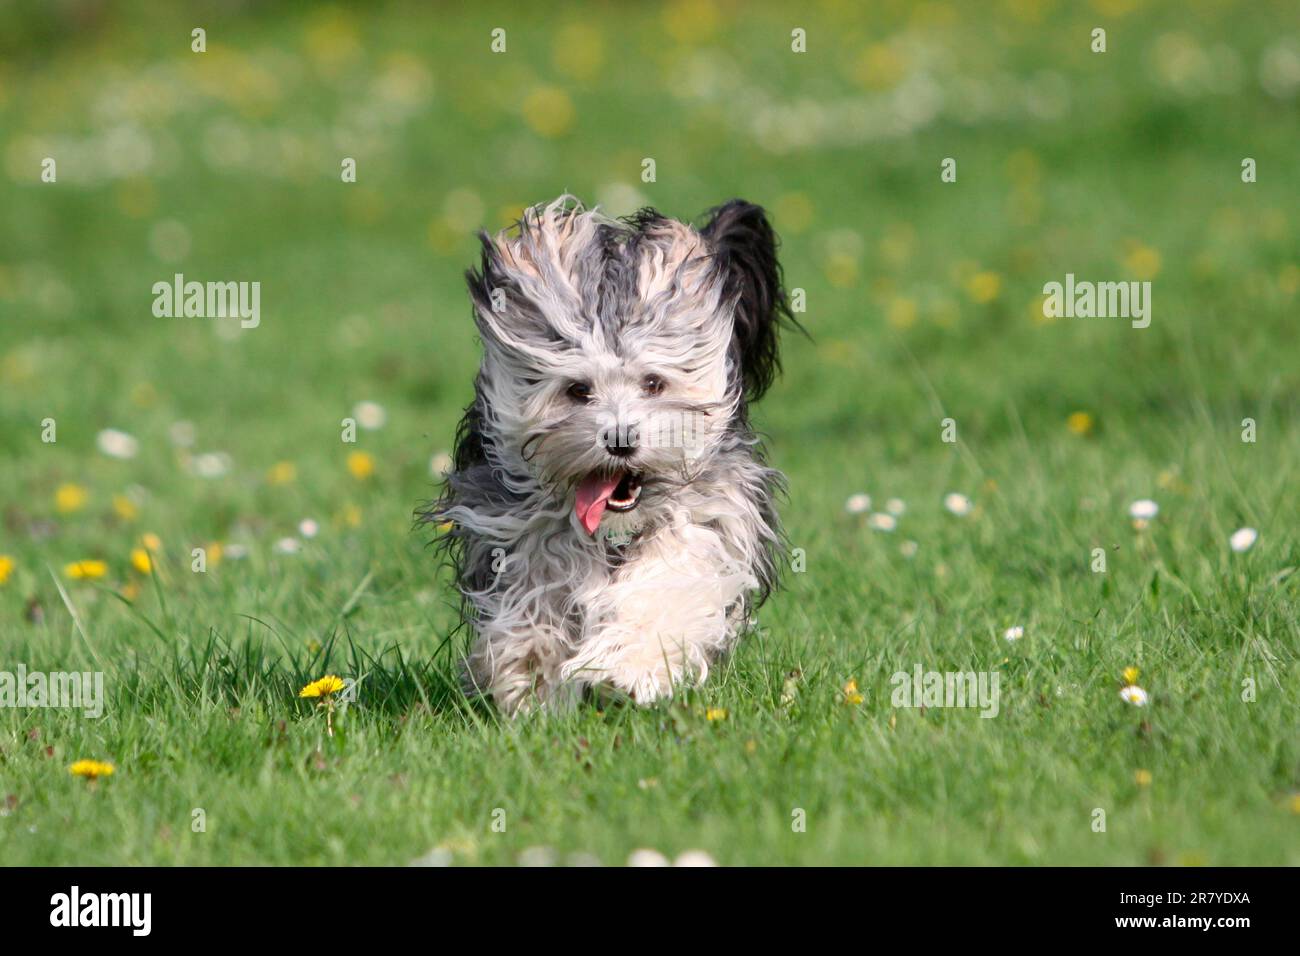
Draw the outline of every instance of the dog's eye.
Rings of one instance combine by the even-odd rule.
[[[588,403],[591,399],[591,390],[588,384],[580,382],[574,382],[568,388],[566,394],[575,401],[583,403]]]
[[[652,396],[658,396],[664,391],[666,384],[664,380],[658,376],[653,374],[646,377],[643,382],[643,389],[646,394]]]

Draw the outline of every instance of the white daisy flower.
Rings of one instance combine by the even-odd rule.
[[[1155,501],[1148,499],[1142,499],[1132,502],[1129,508],[1129,516],[1135,520],[1148,521],[1156,517],[1159,510],[1159,506]]]
[[[1233,551],[1238,553],[1242,553],[1249,550],[1255,543],[1258,537],[1258,533],[1256,529],[1249,527],[1243,527],[1232,534],[1229,540],[1230,546]]]
[[[846,502],[845,507],[846,511],[853,514],[858,514],[867,512],[871,506],[871,500],[870,496],[864,493],[858,493],[849,497]]]
[[[630,215],[637,210],[651,204],[651,200],[630,184],[621,181],[608,183],[597,188],[596,193],[598,203],[607,214],[614,216]]]
[[[679,855],[672,865],[676,867],[716,867],[717,863],[709,854],[701,850],[688,850]]]
[[[293,537],[285,537],[278,540],[274,545],[274,549],[277,553],[284,554],[298,554],[302,549],[302,545],[300,541]]]
[[[1120,692],[1121,698],[1133,705],[1139,707],[1146,706],[1149,701],[1149,697],[1146,691],[1137,685],[1127,685]]]
[[[435,454],[431,457],[429,465],[429,470],[432,477],[439,478],[445,477],[452,469],[453,465],[453,460],[450,454],[444,451]]]
[[[547,867],[554,866],[556,862],[556,851],[550,847],[544,846],[532,846],[521,851],[518,857],[518,864],[522,867]]]
[[[1004,634],[1004,638],[1009,642],[1014,642],[1020,639],[1024,636],[1024,627],[1016,625],[1007,629]]]
[[[353,416],[362,428],[368,430],[376,430],[381,428],[386,424],[387,414],[384,407],[372,401],[361,401],[356,404],[353,410]]]
[[[191,463],[191,469],[196,476],[209,479],[221,477],[229,471],[231,464],[231,459],[229,455],[223,452],[207,452],[194,457]]]
[[[415,867],[446,867],[452,865],[453,855],[451,851],[442,847],[435,847],[423,856],[412,861],[409,865]]]
[[[910,539],[901,543],[900,548],[900,553],[906,558],[911,558],[915,556],[918,550],[918,543]]]
[[[97,434],[97,446],[102,453],[110,457],[124,460],[134,458],[139,451],[139,443],[137,439],[122,431],[115,429],[104,429]]]
[[[642,848],[632,851],[626,864],[630,867],[667,867],[671,864],[665,855],[653,849]]]
[[[309,539],[315,538],[319,531],[319,524],[314,520],[309,518],[305,518],[298,524],[298,530],[303,537]]]
[[[972,502],[966,495],[954,492],[946,495],[943,501],[945,508],[953,514],[959,516],[964,516],[969,514],[972,509]]]
[[[895,530],[897,526],[897,520],[891,515],[883,513],[874,513],[869,516],[867,523],[873,529],[885,532],[891,532]]]
[[[184,260],[189,253],[191,246],[190,232],[184,224],[175,220],[160,220],[151,227],[148,240],[150,248],[154,255],[164,262],[173,263]]]
[[[886,512],[896,517],[903,515],[906,510],[906,504],[901,498],[891,498],[886,501],[885,508]]]
[[[247,546],[240,544],[230,544],[225,546],[222,552],[223,556],[230,560],[241,560],[247,557],[249,552]]]

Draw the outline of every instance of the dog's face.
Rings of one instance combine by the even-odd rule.
[[[574,522],[588,534],[635,530],[671,503],[673,492],[724,446],[745,402],[761,393],[774,374],[776,312],[784,308],[772,232],[758,207],[736,201],[720,208],[702,231],[647,210],[628,220],[615,222],[565,199],[528,211],[515,234],[484,239],[483,269],[468,276],[485,351],[479,379],[485,448],[509,472],[525,469],[573,509]]]

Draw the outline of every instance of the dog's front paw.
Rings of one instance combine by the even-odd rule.
[[[665,698],[672,698],[675,687],[684,682],[683,676],[674,674],[669,667],[661,665],[636,673],[630,673],[612,682],[615,687],[627,694],[639,705],[648,705]]]
[[[649,646],[635,647],[622,647],[604,654],[586,654],[566,664],[562,671],[567,679],[595,686],[605,686],[628,696],[640,705],[647,705],[661,699],[672,697],[676,688],[691,682],[694,673],[686,665],[680,652],[667,651],[656,644],[653,649]]]

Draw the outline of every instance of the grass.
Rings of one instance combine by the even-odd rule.
[[[192,15],[130,7],[77,29],[46,11],[3,14],[14,43],[0,77],[0,316],[0,503],[11,570],[0,588],[0,670],[105,672],[105,716],[90,720],[65,710],[0,708],[0,857],[8,864],[403,864],[441,847],[455,863],[513,863],[531,846],[620,864],[635,847],[706,851],[721,863],[1300,864],[1296,485],[1300,448],[1293,319],[1298,289],[1295,86],[1269,72],[1298,23],[1290,7],[1057,9],[1044,16],[934,4],[858,16],[826,5],[805,16],[809,54],[788,54],[789,18],[776,7],[505,8],[487,20],[467,9],[428,23],[406,8],[281,8],[209,23],[209,53],[189,53]],[[786,373],[758,411],[775,461],[791,478],[784,522],[807,563],[760,612],[757,628],[707,684],[670,704],[508,722],[458,694],[455,595],[411,513],[436,491],[429,461],[448,448],[478,355],[460,275],[474,255],[472,229],[562,190],[689,217],[734,194],[767,204],[783,237],[787,284],[806,290],[809,339],[785,340]],[[242,333],[211,319],[154,319],[150,286],[172,276],[262,281],[262,325]],[[1040,288],[1065,276],[1153,281],[1153,325],[1138,331],[1121,319],[1041,319]],[[1000,712],[891,707],[891,674],[924,670],[996,672]],[[360,681],[332,739],[300,687],[329,672]],[[844,502],[859,491],[907,502],[896,532],[872,531]],[[388,423],[344,445],[339,424],[361,399],[383,404]],[[139,455],[119,461],[95,451],[104,427],[138,437]],[[1120,700],[1121,671],[1133,665],[1152,701],[1142,709]],[[67,773],[77,759],[111,760],[116,774],[92,785]],[[228,453],[224,476],[196,478],[192,454]],[[128,557],[147,533],[162,541],[145,576]],[[1149,496],[1161,510],[1145,530],[1134,529],[1127,506]],[[70,482],[87,490],[83,507],[60,512],[55,489]],[[191,549],[216,543],[226,557],[193,574]],[[1232,553],[1227,538],[1242,525],[1260,529],[1252,550]],[[66,564],[104,559],[102,579],[71,579]],[[352,450],[373,456],[375,474],[359,480],[346,467]],[[1090,54],[1086,38],[1097,21],[1109,27],[1109,53]],[[508,29],[509,53],[486,52],[492,26]],[[358,183],[338,182],[339,157],[358,158]],[[38,182],[44,155],[59,156],[57,185]],[[963,518],[941,504],[955,490],[975,503]],[[939,159],[958,158],[958,183],[939,183]],[[193,447],[172,444],[177,421],[193,423]],[[1241,157],[1258,160],[1259,182],[1241,183]],[[657,159],[657,183],[640,182],[643,157]],[[57,443],[41,442],[42,419],[56,419]],[[1079,410],[1091,416],[1085,435],[1065,424]],[[292,481],[269,479],[279,461],[295,466]],[[957,421],[957,443],[939,439],[946,417]]]

